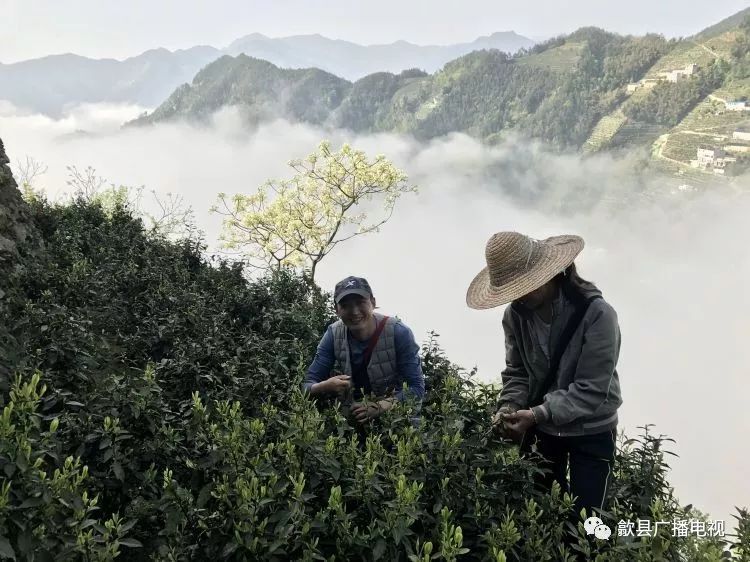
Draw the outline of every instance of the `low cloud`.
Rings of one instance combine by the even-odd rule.
[[[619,367],[624,402],[621,412],[622,428],[631,436],[646,422],[677,440],[671,480],[682,499],[731,524],[733,505],[750,505],[750,491],[741,468],[750,461],[750,453],[742,445],[750,428],[745,409],[750,359],[747,279],[750,275],[749,181],[736,181],[734,189],[718,183],[695,193],[674,192],[678,183],[639,171],[637,154],[586,157],[552,154],[542,146],[511,140],[497,147],[487,147],[460,133],[422,144],[406,137],[386,134],[361,136],[339,131],[325,131],[281,121],[247,132],[233,109],[220,112],[209,129],[177,124],[119,130],[114,124],[138,116],[143,107],[91,106],[75,108],[61,120],[20,113],[0,105],[0,132],[12,161],[31,156],[50,167],[39,182],[53,197],[66,191],[67,165],[90,166],[114,183],[182,194],[193,208],[213,250],[220,228],[220,217],[207,213],[219,193],[251,192],[266,179],[289,176],[288,160],[309,154],[323,137],[337,144],[346,141],[372,154],[383,153],[408,173],[421,192],[400,199],[392,219],[377,233],[342,244],[320,264],[318,282],[330,288],[345,275],[356,274],[369,278],[383,313],[398,314],[422,340],[435,329],[450,359],[468,368],[478,366],[480,380],[497,380],[504,363],[501,309],[478,311],[467,309],[464,295],[471,279],[484,265],[484,244],[493,232],[513,229],[539,238],[566,233],[583,235],[587,246],[577,261],[582,275],[596,282],[619,314],[623,340]]]

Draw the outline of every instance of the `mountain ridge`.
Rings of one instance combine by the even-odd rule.
[[[750,17],[750,7],[748,7],[704,29],[690,38],[708,39],[714,36],[719,35],[732,28],[740,25],[745,18]]]
[[[657,57],[666,43],[663,39],[622,37],[596,28],[583,28],[564,39],[557,39],[512,56],[497,50],[473,51],[449,62],[433,75],[418,72],[404,75],[385,72],[374,73],[357,81],[340,83],[341,106],[334,107],[321,122],[319,110],[314,125],[329,124],[363,132],[396,131],[409,132],[420,138],[428,138],[453,131],[462,131],[485,139],[514,124],[527,124],[533,132],[535,123],[542,137],[560,145],[578,141],[583,132],[559,126],[556,117],[563,101],[555,92],[571,82],[570,72],[583,58],[596,68],[586,70],[594,80],[606,57],[631,56],[620,64],[627,66],[640,65],[639,57]],[[243,96],[243,88],[216,88],[195,77],[194,83],[183,86],[152,115],[139,119],[136,123],[151,123],[175,118],[205,116],[207,108],[234,105],[256,114],[256,105],[267,106],[275,94],[271,93],[257,105],[253,96]],[[612,71],[608,78],[617,86],[624,86],[632,72],[627,68],[619,73]],[[233,63],[222,57],[221,66],[226,73],[237,73],[244,63]],[[610,86],[599,91],[592,85],[587,94],[596,98],[591,104],[605,103],[603,96]],[[222,72],[213,64],[206,67],[216,77]],[[288,88],[294,83],[295,78],[288,74],[284,79]],[[554,54],[556,49],[571,52],[560,59]],[[275,66],[272,72],[276,78],[286,71]],[[283,108],[274,117],[288,117],[287,108]],[[257,83],[266,79],[255,74],[252,79]],[[579,116],[583,122],[593,116]],[[470,115],[462,104],[472,108]],[[628,54],[628,49],[635,49],[635,54]]]
[[[60,117],[68,106],[81,103],[118,102],[154,107],[165,100],[179,85],[190,81],[201,68],[225,54],[246,54],[267,60],[283,68],[321,67],[320,61],[330,61],[330,66],[324,70],[355,80],[377,70],[401,71],[413,67],[423,67],[432,72],[449,60],[472,49],[472,43],[424,47],[405,42],[381,46],[365,46],[341,40],[328,39],[318,34],[283,38],[269,38],[257,32],[237,39],[224,49],[201,45],[172,51],[163,47],[158,47],[121,60],[112,58],[96,59],[70,53],[57,54],[8,64],[0,64],[0,97],[22,108]],[[515,33],[512,37],[494,34],[495,39],[482,39],[511,50],[530,45],[534,42]],[[240,46],[241,41],[250,41],[252,45]],[[297,45],[301,37],[306,42],[304,46]]]
[[[631,146],[651,147],[655,160],[680,168],[675,172],[692,174],[698,146],[683,140],[692,130],[672,138],[681,140],[682,146],[674,149],[668,135],[682,126],[682,122],[699,109],[719,126],[722,138],[732,140],[734,131],[750,113],[750,101],[745,114],[739,102],[730,107],[731,100],[750,97],[750,19],[732,17],[715,24],[728,30],[719,34],[707,33],[708,39],[666,39],[661,35],[623,36],[592,27],[582,28],[566,36],[556,37],[510,56],[497,50],[477,50],[448,62],[433,75],[416,70],[399,73],[377,72],[353,82],[328,74],[328,84],[318,83],[313,75],[306,77],[311,88],[304,104],[294,97],[300,90],[297,77],[273,65],[272,74],[284,87],[249,95],[230,81],[217,90],[200,81],[185,85],[156,112],[136,120],[132,125],[186,118],[200,120],[214,108],[234,105],[254,123],[265,110],[265,118],[282,118],[347,129],[360,133],[398,132],[425,139],[459,131],[494,144],[512,133],[546,141],[560,148],[582,149],[587,152]],[[226,59],[224,63],[242,83],[241,65]],[[256,73],[251,80],[256,87],[268,78]],[[301,118],[297,107],[303,105],[310,110]],[[725,171],[712,168],[698,171],[720,174]],[[723,100],[702,107],[711,97]],[[727,29],[727,22],[746,21]],[[274,104],[284,93],[283,104]]]

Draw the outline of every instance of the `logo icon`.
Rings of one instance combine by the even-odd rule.
[[[597,539],[608,540],[611,535],[611,529],[606,525],[603,522],[600,518],[592,516],[586,519],[584,523],[584,528],[588,536],[589,535],[593,534]]]
[[[345,286],[346,287],[348,287],[356,285],[356,281],[354,280],[349,280]]]

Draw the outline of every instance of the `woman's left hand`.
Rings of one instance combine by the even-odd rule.
[[[383,399],[382,401],[366,405],[361,403],[356,403],[352,405],[351,412],[354,414],[355,418],[358,422],[363,423],[376,418],[392,407],[392,402]]]
[[[522,434],[535,425],[537,424],[533,414],[529,408],[524,410],[519,410],[515,412],[506,414],[502,414],[502,418],[504,421],[507,429],[516,434]]]

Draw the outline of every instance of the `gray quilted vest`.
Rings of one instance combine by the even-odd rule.
[[[386,396],[399,385],[397,378],[398,373],[397,368],[394,329],[397,319],[393,317],[389,317],[373,350],[370,361],[367,366],[367,373],[373,392],[376,396]],[[344,374],[352,376],[352,372],[347,334],[347,329],[343,321],[339,320],[332,325],[334,345],[335,365],[334,369]],[[374,312],[374,317],[378,323],[382,320],[383,315]]]

